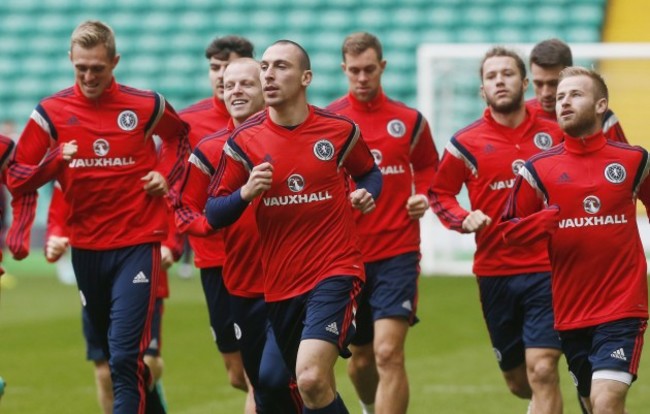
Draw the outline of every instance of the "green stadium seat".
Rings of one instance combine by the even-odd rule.
[[[603,6],[598,4],[572,4],[569,8],[568,18],[575,24],[582,25],[586,25],[600,27],[604,19],[604,13],[605,11]]]

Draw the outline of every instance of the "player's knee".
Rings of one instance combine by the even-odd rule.
[[[536,385],[554,386],[559,384],[559,377],[558,368],[556,362],[549,358],[539,359],[534,365],[528,367],[528,377],[529,381],[533,387]]]
[[[399,369],[404,366],[404,352],[403,347],[388,343],[379,343],[375,349],[375,357],[378,370],[386,370]]]
[[[305,400],[318,400],[320,396],[326,393],[330,386],[329,382],[326,376],[322,375],[316,367],[303,370],[297,374],[297,383],[300,393]]]
[[[374,353],[372,349],[372,345],[368,346],[355,347],[353,350],[352,356],[349,360],[348,365],[348,371],[364,372],[370,369],[375,369],[375,357]]]

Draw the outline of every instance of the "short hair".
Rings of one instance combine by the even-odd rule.
[[[577,76],[586,76],[592,79],[594,87],[594,95],[597,100],[602,98],[609,99],[608,94],[608,88],[602,76],[593,70],[578,66],[571,66],[564,69],[560,72],[559,78],[559,82],[567,78]]]
[[[307,52],[301,45],[294,41],[285,39],[281,39],[276,41],[269,46],[272,46],[282,44],[287,44],[292,45],[299,49],[300,53],[299,61],[300,63],[301,69],[306,70],[311,70],[311,64],[309,56]]]
[[[533,48],[530,54],[530,65],[534,64],[544,68],[559,66],[566,67],[573,66],[572,52],[569,46],[562,41],[556,38],[552,38],[538,43]]]
[[[90,49],[98,45],[103,45],[106,49],[108,58],[112,60],[116,55],[116,50],[115,35],[113,29],[103,22],[96,20],[88,20],[79,24],[74,30],[71,36],[70,52],[75,44],[85,49]]]
[[[495,46],[488,50],[484,56],[481,62],[480,69],[480,76],[483,80],[483,67],[485,63],[489,58],[496,57],[510,57],[514,59],[519,70],[521,75],[522,80],[526,78],[526,68],[525,64],[523,60],[519,54],[513,50],[506,48],[502,46]]]
[[[220,60],[228,60],[231,53],[235,53],[240,57],[246,57],[253,58],[254,47],[252,43],[247,39],[243,37],[235,35],[227,35],[229,36],[215,37],[205,50],[205,58],[210,59],[213,57]]]
[[[344,62],[346,54],[358,55],[369,49],[374,49],[380,62],[383,58],[382,46],[378,38],[373,34],[366,32],[357,32],[347,36],[344,40],[342,47],[342,55]]]

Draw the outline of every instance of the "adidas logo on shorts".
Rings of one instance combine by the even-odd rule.
[[[134,278],[132,283],[134,284],[143,283],[149,283],[149,280],[146,276],[141,270]]]
[[[609,355],[613,358],[615,358],[623,361],[627,361],[626,355],[625,354],[623,348],[620,348]]]
[[[336,322],[331,322],[325,329],[325,330],[336,335],[339,335],[339,333]]]

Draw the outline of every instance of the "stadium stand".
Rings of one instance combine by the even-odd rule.
[[[119,50],[124,58],[115,72],[121,82],[142,88],[152,88],[163,92],[177,109],[207,95],[206,65],[203,56],[203,49],[214,36],[235,33],[247,36],[257,45],[258,54],[275,39],[288,38],[301,42],[312,55],[315,76],[310,99],[318,105],[325,105],[345,91],[345,81],[340,71],[340,45],[344,36],[351,31],[366,30],[373,32],[383,40],[389,65],[385,84],[390,95],[411,105],[416,105],[415,51],[418,44],[426,42],[535,42],[555,35],[569,42],[592,42],[601,40],[606,0],[548,0],[542,3],[531,0],[323,0],[228,0],[216,2],[212,0],[86,0],[80,3],[55,0],[3,0],[0,4],[0,120],[11,119],[22,125],[37,102],[42,98],[72,83],[67,51],[70,32],[81,20],[92,18],[106,21],[116,29]],[[469,116],[476,113],[476,94],[471,92],[466,100],[455,100],[454,104]],[[477,87],[476,74],[472,71],[473,81],[461,80],[459,90],[467,91]]]

